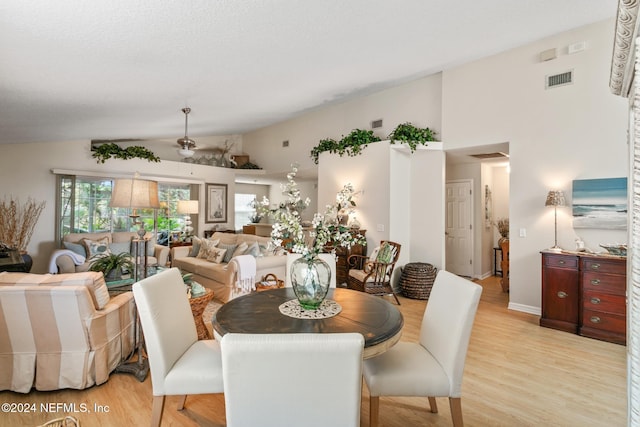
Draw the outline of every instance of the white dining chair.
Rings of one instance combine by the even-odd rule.
[[[151,374],[153,401],[151,427],[160,426],[166,395],[178,395],[183,396],[177,409],[183,409],[187,394],[223,393],[221,352],[219,343],[213,340],[198,340],[196,328],[182,277],[178,268],[171,268],[135,283],[132,288],[144,335]]]
[[[238,334],[230,333],[223,336],[221,343],[227,427],[277,427],[295,425],[302,425],[306,427],[347,426],[360,427],[360,414],[362,383],[362,361],[364,338],[359,333],[320,334],[309,333],[289,334]]]
[[[319,258],[323,260],[329,265],[331,273],[330,284],[330,288],[336,288],[337,281],[336,276],[336,260],[334,255],[330,253],[319,253]],[[292,287],[290,270],[291,272],[291,266],[294,261],[302,256],[301,254],[293,253],[289,253],[285,256],[287,257],[286,261],[285,282],[285,287]]]
[[[363,375],[370,394],[370,426],[378,426],[379,396],[427,396],[432,414],[437,412],[435,397],[448,397],[454,426],[462,426],[461,391],[463,372],[470,336],[482,289],[479,285],[441,269],[436,276],[422,320],[419,343],[400,342],[383,354],[364,361]]]

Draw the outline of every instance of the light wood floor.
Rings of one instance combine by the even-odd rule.
[[[484,290],[473,330],[464,374],[462,402],[464,422],[469,426],[626,426],[626,347],[540,327],[536,316],[507,310],[507,295],[502,293],[496,277],[481,281]],[[36,413],[0,414],[0,426],[37,426],[65,413],[42,413],[40,403],[75,404],[79,411],[83,402],[92,413],[75,413],[83,427],[102,426],[147,426],[150,420],[151,406],[151,385],[149,376],[143,384],[127,374],[113,374],[107,383],[83,391],[33,392],[27,395],[0,391],[0,402],[36,403]],[[428,413],[426,398],[384,398],[380,399],[380,426],[451,426],[451,420],[447,398],[437,398],[439,414]],[[163,426],[225,426],[223,395],[188,396],[185,411],[176,411],[177,399],[169,396],[164,412]],[[405,318],[403,340],[417,340],[419,326],[426,302],[401,298],[401,309]],[[361,425],[367,427],[369,420],[369,399],[367,389],[363,386]],[[95,405],[107,408],[108,412],[94,413]]]

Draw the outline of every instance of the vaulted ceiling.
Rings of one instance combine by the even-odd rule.
[[[190,106],[189,136],[239,134],[290,118],[316,108],[372,92],[439,71],[615,15],[617,0],[455,0],[338,0],[316,1],[288,0],[107,0],[6,0],[0,6],[0,143],[131,138],[178,138],[184,134],[183,106]]]

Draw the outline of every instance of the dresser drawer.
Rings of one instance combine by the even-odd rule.
[[[558,255],[544,254],[544,262],[545,266],[550,267],[563,268],[574,269],[578,269],[578,257],[562,255]]]
[[[589,291],[604,292],[624,296],[626,293],[626,277],[620,275],[604,274],[601,272],[594,272],[588,271],[583,273],[582,280],[583,291]]]
[[[626,319],[625,315],[612,314],[599,311],[584,309],[583,312],[582,326],[586,328],[597,329],[623,334],[626,332]]]
[[[585,291],[583,294],[583,310],[591,310],[604,312],[626,316],[626,298],[623,296],[591,291]]]
[[[582,260],[582,266],[581,270],[585,272],[599,272],[611,274],[626,275],[626,260],[617,261],[604,259],[584,258]]]

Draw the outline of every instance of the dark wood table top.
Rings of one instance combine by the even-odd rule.
[[[403,316],[396,307],[380,297],[353,290],[340,288],[330,289],[327,298],[336,301],[343,309],[338,315],[324,319],[297,319],[281,314],[278,307],[283,303],[296,298],[292,288],[284,288],[260,292],[256,292],[233,299],[222,306],[212,319],[213,329],[221,336],[227,333],[336,333],[356,332],[361,333],[365,340],[364,358],[368,358],[384,352],[400,339],[403,323]]]

